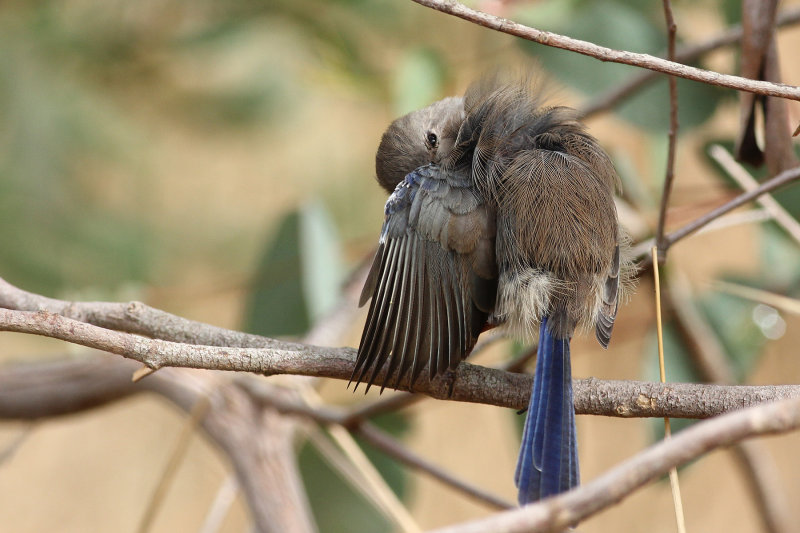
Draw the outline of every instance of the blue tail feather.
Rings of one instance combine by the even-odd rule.
[[[515,476],[519,503],[523,505],[570,489],[579,483],[577,447],[571,376],[569,338],[557,338],[547,327],[547,317],[541,323],[538,353],[533,388],[527,414]]]

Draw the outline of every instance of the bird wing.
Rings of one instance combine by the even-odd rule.
[[[595,328],[596,338],[603,347],[607,348],[609,343],[618,308],[619,294],[620,268],[620,244],[616,245],[611,268],[603,286],[601,298],[601,304],[595,322]]]
[[[431,378],[447,369],[453,369],[472,349],[493,307],[496,293],[496,266],[494,256],[494,217],[473,188],[469,175],[444,170],[435,165],[426,165],[408,174],[387,201],[379,246],[361,296],[360,305],[372,298],[351,380],[371,386],[388,359],[388,365],[381,389],[393,379],[395,389],[404,374],[410,369],[409,389],[427,363]]]

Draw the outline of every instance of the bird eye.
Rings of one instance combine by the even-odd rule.
[[[436,134],[432,132],[428,132],[426,136],[427,144],[432,148],[436,148],[438,144],[438,138]]]

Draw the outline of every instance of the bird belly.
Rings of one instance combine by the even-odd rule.
[[[495,310],[489,320],[492,324],[502,327],[512,336],[522,341],[532,341],[538,337],[538,326],[543,315],[547,312],[553,292],[558,290],[564,284],[549,272],[535,268],[523,268],[515,270],[505,270],[500,273]]]

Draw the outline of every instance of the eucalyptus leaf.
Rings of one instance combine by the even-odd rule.
[[[275,235],[268,244],[255,274],[245,313],[245,327],[247,331],[267,336],[295,336],[306,332],[312,323],[329,311],[338,299],[343,270],[338,239],[330,217],[322,204],[317,202],[310,202],[298,210],[289,213],[281,221]]]
[[[656,51],[663,46],[663,38],[659,29],[655,27],[641,11],[609,0],[602,0],[574,6],[568,16],[563,16],[563,20],[546,29],[612,48],[651,53]],[[523,50],[536,57],[546,69],[567,85],[586,94],[595,94],[614,86],[638,70],[632,67],[615,63],[608,63],[576,53],[526,41],[520,41]],[[539,27],[536,20],[524,21]]]
[[[303,292],[310,319],[314,322],[330,311],[339,299],[344,273],[344,268],[341,256],[341,245],[331,216],[322,203],[314,201],[305,204],[300,211],[299,228],[300,236],[301,268]]]
[[[759,278],[767,282],[770,290],[786,291],[790,288],[797,288],[800,283],[800,248],[797,242],[786,235],[785,231],[774,223],[769,223],[761,225],[761,237],[759,241],[761,248],[761,274]]]
[[[302,447],[299,456],[299,467],[307,492],[310,505],[317,523],[325,533],[379,533],[395,531],[393,524],[345,480],[309,442]],[[364,444],[357,438],[364,452],[396,495],[402,499],[406,493],[407,485],[407,476],[403,467],[385,455]],[[407,431],[408,425],[402,415],[395,413],[377,418],[372,422],[397,438]]]
[[[749,373],[755,364],[767,339],[753,319],[753,311],[757,304],[751,301],[732,295],[715,291],[706,294],[700,301],[701,306],[710,324],[715,331],[723,346],[736,375],[738,381],[742,381]],[[737,279],[729,279],[737,284],[742,282]]]
[[[244,329],[249,332],[266,336],[280,336],[299,335],[307,331],[310,325],[310,319],[302,284],[302,261],[300,247],[300,214],[296,210],[284,217],[279,224],[276,234],[268,244],[263,254],[250,289],[245,317]]]

